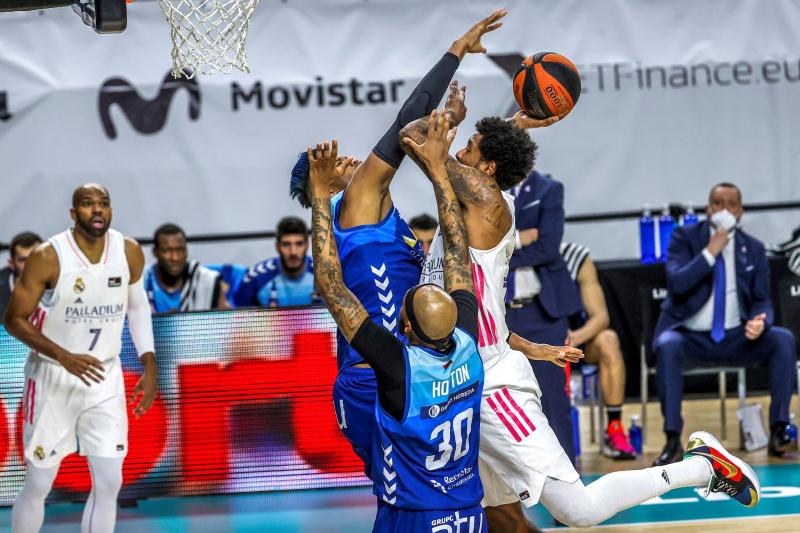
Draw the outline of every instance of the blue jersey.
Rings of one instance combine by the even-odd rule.
[[[162,313],[181,309],[182,288],[170,291],[161,286],[155,272],[155,265],[149,265],[146,269],[144,275],[144,287],[150,301],[153,312],[158,313]]]
[[[316,296],[314,287],[313,264],[311,258],[306,257],[306,267],[304,272],[299,278],[290,278],[284,275],[280,267],[280,257],[275,257],[260,262],[250,268],[242,280],[234,296],[234,302],[237,307],[253,306],[276,307],[307,305],[322,303]]]
[[[399,316],[403,298],[407,290],[418,283],[424,258],[421,245],[394,206],[383,220],[373,225],[364,225],[346,229],[339,228],[338,217],[343,191],[332,198],[332,213],[334,220],[334,232],[345,284],[361,303],[375,323],[398,335]],[[349,345],[341,334],[337,332],[337,361],[340,369],[364,362],[363,358]]]
[[[406,361],[406,392],[404,417],[400,422],[382,409],[380,403],[376,401],[377,441],[372,451],[374,491],[379,500],[396,508],[418,510],[457,509],[478,505],[484,495],[478,473],[480,409],[484,372],[476,341],[466,332],[457,328],[454,333],[455,347],[449,355],[418,346],[406,346],[404,350]]]

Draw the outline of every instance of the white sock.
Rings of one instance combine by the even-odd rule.
[[[59,469],[59,465],[49,468],[38,468],[26,461],[26,472],[24,484],[13,505],[12,512],[12,533],[38,533],[43,523],[44,517],[44,502],[51,489]]]
[[[576,527],[591,527],[604,521],[621,511],[637,505],[676,488],[704,486],[709,482],[712,471],[708,461],[699,457],[693,457],[670,465],[639,470],[617,472],[606,475],[586,486],[579,480],[573,483],[568,483],[552,478],[547,478],[541,496],[541,502],[556,519],[569,526]]]
[[[124,458],[111,458],[88,456],[88,461],[92,479],[92,489],[84,509],[81,525],[81,533],[113,533],[116,521],[117,505],[117,497],[122,484],[122,466]]]

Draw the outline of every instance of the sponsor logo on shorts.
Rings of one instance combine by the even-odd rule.
[[[111,288],[121,287],[122,283],[122,278],[120,277],[109,277],[108,280],[108,287]]]
[[[530,498],[530,494],[529,491],[526,490],[518,494],[519,495],[520,501],[524,501],[529,498]]]
[[[34,455],[39,461],[44,460],[45,456],[44,450],[42,446],[37,446],[34,451]]]
[[[123,444],[119,444],[116,446],[116,450],[119,451],[124,451],[125,447]]]
[[[73,288],[74,292],[78,294],[82,293],[85,289],[85,284],[82,278],[81,277],[77,277],[74,284]]]

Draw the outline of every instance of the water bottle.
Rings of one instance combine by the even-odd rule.
[[[686,226],[689,225],[698,223],[698,218],[691,204],[687,204],[687,208],[686,212],[683,216],[682,225]]]
[[[571,411],[573,431],[573,437],[575,453],[576,458],[580,456],[581,452],[580,440],[579,419],[579,412],[575,404],[574,399],[571,402]]]
[[[640,415],[632,415],[631,422],[628,435],[630,443],[638,455],[641,455],[642,451],[642,429],[640,423]]]
[[[270,296],[268,303],[268,307],[275,308],[279,306],[278,294],[275,282],[273,282],[271,287]]]
[[[645,206],[645,209],[639,223],[640,243],[641,263],[646,264],[650,264],[656,262],[655,249],[655,224],[649,207]]]
[[[669,243],[674,225],[674,220],[670,213],[669,206],[665,204],[662,214],[659,218],[659,229],[660,253],[659,257],[661,262],[666,262]]]
[[[793,448],[797,450],[798,444],[798,428],[795,423],[795,415],[790,413],[790,419],[786,429],[787,433],[791,439],[794,443]]]

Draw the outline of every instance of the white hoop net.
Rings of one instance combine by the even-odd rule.
[[[173,76],[177,78],[181,76],[191,78],[198,72],[208,74],[218,71],[229,73],[234,67],[245,72],[250,72],[246,54],[246,40],[251,15],[260,0],[157,0],[170,26],[172,41]]]

